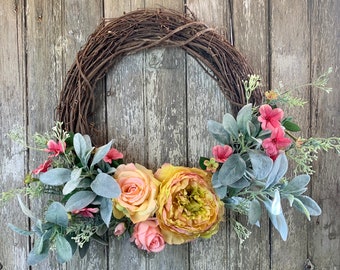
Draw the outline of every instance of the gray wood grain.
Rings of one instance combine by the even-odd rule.
[[[340,5],[338,1],[269,1],[175,0],[134,0],[130,1],[108,0],[85,1],[67,0],[60,1],[4,0],[0,8],[0,23],[2,30],[0,37],[0,192],[20,186],[26,170],[34,169],[45,157],[34,152],[24,152],[22,148],[9,140],[6,134],[14,127],[23,128],[23,134],[29,138],[36,132],[45,132],[53,125],[55,108],[64,77],[78,50],[103,17],[117,17],[126,12],[145,7],[166,7],[181,11],[185,9],[184,3],[201,20],[226,35],[245,56],[263,78],[263,87],[277,86],[280,80],[288,86],[305,82],[316,77],[330,66],[335,68],[330,83],[336,89],[339,84],[339,29]],[[196,166],[200,155],[210,156],[212,146],[216,143],[207,132],[206,123],[208,119],[220,121],[229,107],[216,84],[193,59],[179,49],[167,49],[159,48],[126,57],[98,84],[96,91],[96,110],[93,120],[99,129],[103,140],[114,139],[114,146],[124,153],[126,162],[137,162],[155,170],[165,162],[181,165]],[[117,240],[110,238],[108,249],[94,243],[89,253],[82,261],[77,256],[68,264],[58,265],[53,257],[31,269],[155,269],[213,269],[303,269],[307,260],[318,269],[334,270],[340,267],[338,252],[340,247],[339,232],[339,183],[337,172],[339,157],[333,152],[319,158],[309,191],[323,209],[323,214],[309,222],[304,217],[285,206],[290,233],[287,241],[283,242],[276,231],[271,230],[267,219],[263,219],[261,229],[252,228],[253,233],[241,247],[228,221],[235,215],[228,214],[217,235],[208,240],[198,240],[184,246],[168,246],[161,254],[148,254],[137,250],[128,238]],[[309,101],[303,110],[284,110],[296,119],[304,131],[303,135],[326,136],[340,136],[339,118],[340,98],[338,91],[328,95],[314,90],[298,93]],[[28,238],[15,234],[5,226],[9,222],[27,229],[29,225],[15,200],[10,207],[1,208],[0,255],[0,269],[28,269],[25,261],[31,246]],[[37,214],[41,212],[41,202],[32,201],[31,206]]]
[[[232,11],[233,13],[232,19],[233,31],[233,41],[236,47],[242,52],[254,69],[254,73],[260,75],[262,79],[261,83],[263,90],[268,89],[269,65],[269,47],[268,4],[268,0],[260,1],[233,1]],[[239,265],[248,265],[250,269],[270,269],[270,233],[268,216],[263,208],[261,220],[261,227],[251,226],[249,228],[252,232],[249,238],[241,245],[235,233],[230,230],[229,253],[229,265],[230,269],[237,269]],[[246,225],[248,221],[246,217],[237,217],[242,224]]]
[[[278,87],[281,80],[286,87],[284,89],[305,83],[309,81],[310,50],[309,37],[309,22],[308,5],[307,1],[296,3],[289,1],[275,1],[270,4],[271,36],[270,45],[271,43],[271,87]],[[307,219],[301,214],[292,208],[286,203],[284,206],[285,217],[289,227],[288,238],[285,243],[273,227],[272,232],[271,256],[272,260],[271,263],[272,269],[302,269],[307,258]],[[283,107],[286,116],[292,116],[296,122],[300,125],[302,131],[298,136],[308,136],[310,123],[309,120],[310,107],[308,103],[302,108],[288,108],[288,106]],[[292,94],[308,101],[309,99],[309,93],[308,89],[301,89],[301,91],[293,91]]]
[[[340,123],[339,119],[340,111],[339,70],[340,57],[339,53],[340,43],[339,35],[340,35],[339,25],[340,1],[314,1],[311,6],[311,16],[312,20],[311,29],[311,42],[312,48],[311,53],[312,59],[311,68],[312,80],[314,80],[329,67],[333,67],[333,72],[330,79],[330,85],[333,89],[333,92],[329,94],[313,89],[312,92],[311,116],[312,128],[311,132],[314,137],[330,136],[339,136],[340,132]],[[339,254],[340,246],[340,207],[339,184],[340,184],[338,171],[339,167],[339,155],[332,151],[325,154],[323,153],[315,164],[316,172],[312,178],[312,184],[310,188],[312,195],[322,208],[323,212],[320,217],[313,217],[308,231],[308,257],[316,269],[323,269],[327,270],[336,269],[340,269],[340,258]]]
[[[62,33],[60,37],[61,42],[60,47],[62,51],[63,60],[62,63],[62,77],[65,78],[66,73],[74,61],[77,53],[83,44],[87,41],[88,37],[95,29],[101,21],[103,13],[101,0],[91,1],[65,1],[63,4]],[[67,269],[85,269],[89,270],[94,269],[107,269],[107,247],[100,244],[95,241],[91,241],[90,248],[86,256],[81,260],[78,254],[67,264]],[[105,100],[103,83],[101,81],[96,88],[95,114],[91,117],[96,124],[97,129],[105,131]],[[105,132],[99,135],[106,141]]]
[[[60,3],[32,1],[27,1],[26,29],[26,49],[27,55],[26,59],[27,75],[27,118],[28,124],[27,135],[30,140],[28,141],[29,145],[35,145],[31,138],[34,133],[43,133],[51,128],[54,124],[54,109],[57,103],[58,97],[58,92],[61,88],[63,71],[62,69],[63,57],[60,47],[60,37],[62,37],[62,18],[64,10]],[[47,157],[44,153],[37,151],[29,151],[28,168],[33,169],[43,162]],[[37,266],[33,266],[32,269],[66,269],[66,266],[60,266],[53,255],[51,254],[48,261],[43,262]],[[32,200],[30,206],[37,216],[42,217],[44,209],[40,205],[46,205],[49,196],[43,197],[45,198]],[[32,248],[34,243],[32,239]]]
[[[24,36],[24,14],[22,8],[23,2],[19,1],[15,4],[8,1],[0,5],[0,24],[2,27],[2,33],[0,37],[0,127],[0,193],[12,189],[24,186],[22,180],[24,176],[26,167],[26,154],[23,147],[12,141],[8,136],[9,132],[16,130],[25,138],[26,126],[26,119],[25,114],[26,109],[24,92],[25,90],[25,74],[26,76],[24,57],[25,52],[23,44]],[[10,230],[7,224],[11,223],[20,228],[26,229],[28,224],[27,218],[21,213],[19,205],[15,197],[12,201],[0,208],[1,223],[0,238],[0,269],[15,269],[13,270],[25,269],[26,264],[25,259],[28,254],[28,238],[19,235]]]
[[[207,121],[210,119],[217,121],[221,121],[225,113],[229,111],[229,105],[219,88],[217,84],[189,54],[187,57],[187,94],[188,120],[188,156],[189,166],[198,167],[198,163],[201,156],[212,157],[212,147],[218,143],[209,133],[207,129]],[[226,249],[228,240],[227,229],[229,225],[229,219],[227,216],[220,224],[219,232],[210,239],[201,239],[193,241],[190,245],[190,269],[225,269],[228,263]],[[188,1],[187,5],[189,10],[201,21],[205,22],[208,26],[214,28],[222,34],[229,35],[230,27],[228,19],[229,12],[229,6],[223,1],[214,1],[214,3],[206,1]]]

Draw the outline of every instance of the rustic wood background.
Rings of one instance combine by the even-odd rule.
[[[281,81],[288,86],[311,81],[332,65],[334,70],[330,82],[335,91],[330,95],[309,89],[299,94],[310,102],[302,111],[289,110],[290,114],[296,116],[306,135],[323,136],[340,135],[339,49],[340,23],[340,1],[296,0],[138,0],[1,0],[0,11],[1,32],[0,37],[0,192],[22,185],[22,180],[26,172],[40,163],[41,156],[23,149],[8,138],[7,133],[14,128],[22,128],[24,136],[28,138],[35,132],[44,132],[53,125],[54,111],[66,72],[73,61],[76,53],[103,17],[117,17],[126,12],[145,7],[165,7],[185,12],[185,4],[201,20],[218,29],[246,56],[258,74],[262,74],[264,86],[269,89]],[[228,105],[217,86],[193,59],[180,50],[160,48],[124,58],[98,86],[95,120],[105,136],[116,140],[116,147],[126,153],[126,161],[136,161],[154,169],[166,162],[196,166],[199,155],[208,155],[215,142],[206,131],[207,119],[221,120],[223,114],[228,111]],[[110,240],[108,248],[94,244],[86,257],[82,261],[77,257],[65,265],[58,265],[53,258],[31,269],[145,269],[149,270],[169,269],[173,270],[198,269],[216,270],[225,269],[340,269],[340,194],[338,170],[339,158],[334,152],[322,156],[315,164],[316,172],[308,190],[323,209],[323,214],[309,222],[301,215],[287,208],[286,216],[290,230],[288,240],[284,243],[265,217],[260,229],[254,228],[251,237],[241,246],[228,221],[229,213],[219,233],[210,240],[199,240],[183,246],[169,246],[161,254],[151,255],[140,252],[126,239],[122,241]],[[1,209],[0,252],[0,269],[28,269],[25,260],[31,246],[29,239],[15,234],[5,225],[9,222],[28,229],[30,224],[15,201]],[[31,202],[31,207],[39,213],[39,204]]]

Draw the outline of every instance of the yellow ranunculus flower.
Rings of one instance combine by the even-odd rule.
[[[163,235],[165,240],[168,244],[181,244],[192,240],[199,237],[208,238],[218,231],[218,226],[224,214],[224,204],[214,192],[211,183],[211,174],[200,169],[175,166],[169,164],[165,164],[155,173],[155,177],[161,182],[158,198],[158,208],[156,215]]]

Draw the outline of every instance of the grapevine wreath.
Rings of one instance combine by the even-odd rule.
[[[313,199],[304,194],[313,172],[311,162],[317,158],[316,152],[333,148],[340,152],[340,138],[301,138],[292,134],[301,129],[290,117],[286,116],[278,104],[303,105],[303,101],[290,95],[290,91],[273,90],[261,93],[259,76],[255,75],[243,56],[221,35],[201,22],[197,21],[192,14],[184,15],[170,10],[146,9],[132,12],[116,19],[105,19],[89,37],[87,42],[79,52],[67,75],[57,108],[58,120],[50,133],[34,135],[36,146],[47,153],[47,159],[25,177],[26,186],[14,191],[33,197],[49,193],[52,197],[44,208],[43,218],[36,217],[30,209],[26,207],[18,195],[21,209],[34,223],[31,231],[22,230],[12,224],[8,225],[16,232],[26,235],[35,235],[35,244],[28,257],[28,264],[33,265],[47,258],[50,250],[54,251],[60,264],[71,260],[77,249],[81,257],[85,256],[92,239],[103,243],[106,235],[119,237],[126,233],[130,233],[130,240],[140,249],[150,252],[161,252],[167,244],[184,244],[199,238],[209,238],[217,232],[226,208],[247,216],[249,224],[259,226],[262,209],[266,210],[274,228],[279,232],[283,240],[287,240],[288,228],[281,205],[281,200],[288,200],[289,204],[308,217],[320,215],[322,210]],[[121,60],[124,56],[144,50],[161,46],[181,48],[193,57],[218,84],[221,90],[232,105],[233,114],[225,114],[221,123],[209,119],[207,129],[218,142],[212,149],[212,157],[201,157],[199,161],[200,169],[164,164],[155,173],[139,164],[124,163],[122,153],[112,147],[112,141],[101,146],[93,145],[90,137],[97,132],[89,118],[94,110],[96,83],[105,76],[106,72]],[[234,219],[234,228],[242,242],[249,236],[249,230]],[[328,72],[311,84],[322,90],[327,90]],[[289,158],[295,165],[294,176],[286,176]],[[14,192],[2,193],[2,202]]]

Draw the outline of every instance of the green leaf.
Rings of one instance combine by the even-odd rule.
[[[62,185],[67,182],[71,179],[71,171],[70,169],[62,168],[55,168],[53,169],[46,171],[48,172],[42,173],[40,174],[39,178],[41,182],[47,185],[56,186]]]
[[[232,184],[236,182],[241,179],[241,178],[244,174],[246,170],[246,164],[245,162],[239,154],[232,154],[222,166],[219,172],[218,180],[223,186],[227,186]]]
[[[91,168],[100,161],[104,158],[109,151],[110,150],[112,143],[112,139],[110,142],[105,145],[100,147],[97,149],[92,161],[91,166]]]
[[[48,208],[47,212],[45,217],[46,221],[56,224],[62,227],[67,227],[68,225],[68,216],[65,208],[61,203],[57,202],[53,202]]]
[[[278,183],[281,178],[285,175],[288,169],[288,161],[286,155],[283,153],[279,155],[274,162],[271,172],[269,174],[267,179],[265,188],[267,188]]]
[[[17,195],[17,196],[19,203],[20,206],[22,211],[23,211],[23,213],[35,222],[38,220],[34,215],[32,211],[24,205],[24,204],[21,199],[19,195]]]
[[[79,133],[77,133],[74,135],[73,142],[74,148],[76,153],[80,160],[83,166],[87,166],[88,161],[90,156],[93,149],[91,141],[89,136],[84,136]]]
[[[274,215],[278,215],[282,212],[281,201],[280,194],[279,190],[276,189],[274,192],[274,196],[271,207],[271,213]]]
[[[242,177],[242,178],[233,183],[230,184],[229,187],[240,189],[242,189],[249,186],[250,184],[250,183],[246,178]]]
[[[252,117],[252,104],[250,103],[241,108],[241,109],[238,113],[236,120],[237,120],[238,129],[244,134],[248,133],[247,132],[248,122],[251,121]],[[251,135],[250,133],[249,135]]]
[[[112,204],[112,200],[108,198],[102,198],[100,208],[100,213],[101,217],[108,228],[111,220],[113,207]]]
[[[306,174],[302,175],[299,175],[295,177],[288,183],[286,187],[283,188],[283,192],[288,193],[295,195],[299,195],[303,194],[306,190],[306,188],[305,188],[308,184],[310,180],[310,176]]]
[[[266,178],[269,174],[271,171],[273,166],[273,162],[272,159],[263,153],[258,151],[249,151],[249,155],[253,170],[254,177],[258,180],[262,180]]]
[[[307,209],[311,216],[319,216],[322,212],[322,211],[318,204],[311,198],[307,196],[304,196],[300,195],[302,196],[297,196],[297,197],[304,205]]]
[[[208,128],[208,130],[217,141],[221,143],[226,145],[230,144],[230,137],[228,132],[223,128],[222,124],[212,120],[208,120],[207,126]]]
[[[287,240],[288,234],[288,226],[286,222],[285,218],[282,211],[281,212],[279,215],[275,215],[271,212],[272,210],[272,201],[268,199],[267,199],[263,201],[263,202],[268,212],[268,214],[273,225],[277,230],[280,234],[282,239],[285,241]]]
[[[21,235],[30,236],[34,234],[34,232],[33,231],[29,231],[21,229],[10,223],[8,223],[8,227],[15,232]]]
[[[27,264],[31,266],[39,263],[45,259],[49,258],[48,257],[49,245],[49,241],[46,240],[44,244],[43,243],[43,248],[41,252],[39,253],[40,254],[36,253],[36,246],[32,249],[27,258]]]
[[[292,207],[295,197],[291,194],[288,194],[286,197],[289,202],[290,207]]]
[[[302,213],[306,215],[307,218],[310,222],[310,214],[308,210],[302,202],[298,198],[294,198],[294,200],[292,206],[296,209]]]
[[[208,161],[211,160],[205,157],[200,157],[199,161],[199,165],[201,169],[205,170],[206,169],[206,165],[204,165],[204,163],[207,159]]]
[[[89,242],[85,242],[82,247],[83,248],[79,247],[79,255],[81,259],[85,257],[89,249],[90,245],[90,240]]]
[[[97,195],[94,192],[90,191],[79,191],[71,196],[67,202],[65,206],[66,210],[69,212],[82,209],[87,206],[93,202]]]
[[[91,183],[92,183],[92,179],[88,178],[83,178],[78,185],[78,188],[86,188],[90,187]]]
[[[248,217],[249,223],[253,225],[257,223],[260,219],[262,212],[261,206],[259,201],[256,199],[255,199],[250,202],[248,213]]]
[[[59,263],[64,263],[71,260],[72,258],[72,248],[70,244],[66,239],[66,238],[59,234],[57,234],[55,242],[56,249],[57,255],[57,259]]]
[[[230,114],[228,113],[224,115],[223,120],[223,128],[232,136],[236,139],[237,139],[239,135],[237,122],[236,121],[234,117]]]
[[[77,188],[79,184],[82,179],[81,177],[82,169],[83,168],[76,168],[72,170],[71,174],[70,179],[64,186],[62,191],[64,195],[66,195],[70,193],[75,189]]]
[[[119,186],[118,184],[113,177],[108,175],[108,174],[103,173],[99,173],[91,184],[91,189],[98,195],[107,198],[116,198],[120,195],[121,191]]]
[[[221,199],[222,199],[226,196],[227,192],[227,186],[219,186],[221,187],[214,188],[216,195]]]
[[[288,120],[284,121],[283,120],[282,124],[285,128],[285,129],[289,131],[296,132],[301,131],[301,128],[296,124]]]
[[[78,245],[72,237],[76,236],[75,235],[69,234],[68,233],[65,237],[67,241],[68,241],[71,246],[72,250],[72,255],[74,255],[78,248]]]

